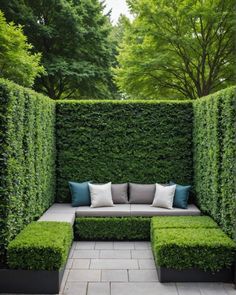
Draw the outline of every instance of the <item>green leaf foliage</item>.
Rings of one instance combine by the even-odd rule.
[[[65,265],[73,238],[73,231],[71,226],[69,223],[61,222],[33,222],[26,227],[15,239],[10,242],[7,251],[7,261],[10,268],[14,269],[37,270],[58,270]]]
[[[236,109],[235,88],[233,87],[216,93],[204,98],[194,101],[194,130],[193,134],[194,148],[194,177],[195,189],[199,206],[203,212],[212,216],[222,227],[226,233],[235,236],[236,214],[236,179],[235,175],[236,143],[235,137]]]
[[[155,260],[157,265],[169,268],[180,269],[197,268],[202,270],[215,272],[225,268],[231,267],[235,258],[235,251],[236,247],[235,242],[228,237],[221,229],[207,228],[166,228],[161,229],[157,228],[152,236],[152,248]]]
[[[120,89],[131,98],[150,99],[158,99],[163,97],[171,99],[176,98],[195,99],[209,94],[234,84],[235,52],[234,40],[235,30],[235,0],[214,0],[209,1],[193,0],[127,0],[135,17],[133,22],[126,25],[124,37],[121,42],[118,59],[119,65],[115,70],[117,83]]]
[[[215,221],[211,218],[207,216],[159,216],[157,217],[153,217],[152,220],[151,224],[152,230],[158,229],[173,228],[184,228],[182,229],[189,228],[217,228],[218,226]]]
[[[192,103],[187,101],[183,102],[149,101],[58,101],[57,106],[57,120],[57,197],[59,202],[70,201],[68,186],[68,181],[82,181],[89,180],[102,183],[111,181],[115,183],[127,182],[148,183],[165,183],[172,179],[178,183],[192,183]]]
[[[111,25],[107,16],[103,14],[103,4],[98,0],[36,0],[32,1],[6,0],[0,0],[0,8],[5,14],[8,21],[12,21],[23,26],[24,32],[30,42],[36,51],[42,53],[42,63],[46,71],[42,76],[37,79],[35,89],[45,94],[54,99],[77,98],[81,97],[90,99],[99,98],[103,99],[111,96],[110,89],[112,83],[110,70],[113,60],[113,55],[112,50],[114,46],[110,41],[109,37]]]
[[[41,55],[37,53],[33,54],[32,51],[32,47],[27,41],[27,37],[23,34],[23,30],[21,26],[16,26],[12,22],[8,24],[2,12],[0,10],[0,78],[4,78],[9,79],[21,85],[26,86],[32,86],[36,77],[43,73],[43,68],[40,64]]]
[[[75,239],[78,240],[150,240],[150,224],[151,218],[145,217],[80,217],[75,220],[74,231]]]
[[[31,90],[24,88],[6,80],[0,79],[0,257],[4,254],[9,241],[13,239],[26,225],[38,217],[54,202],[55,180],[55,106],[52,100]]]

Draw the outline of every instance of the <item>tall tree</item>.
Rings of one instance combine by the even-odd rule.
[[[142,98],[188,98],[193,99],[204,96],[234,83],[234,47],[235,19],[234,0],[228,0],[135,0],[128,0],[130,6],[136,17],[133,23],[126,31],[118,59],[120,66],[116,71],[118,86],[131,97]]]
[[[0,77],[6,78],[15,82],[21,85],[29,87],[33,84],[35,79],[39,74],[43,72],[43,67],[39,65],[41,57],[40,54],[31,54],[32,46],[27,42],[27,38],[23,35],[22,27],[14,25],[13,23],[7,23],[5,18],[2,12],[0,10]]]
[[[108,17],[103,15],[103,4],[96,0],[10,0],[0,0],[0,7],[5,13],[8,20],[12,20],[17,23],[23,25],[24,31],[30,41],[34,46],[35,50],[42,52],[42,62],[46,70],[45,74],[38,78],[35,87],[37,90],[45,93],[54,99],[67,98],[85,98],[89,97],[94,98],[103,97],[103,92],[109,93],[109,84],[112,53],[108,39],[110,28]]]

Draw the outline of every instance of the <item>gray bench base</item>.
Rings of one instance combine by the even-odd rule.
[[[65,267],[57,271],[53,271],[37,270],[39,271],[31,270],[20,270],[4,269],[0,269],[0,293],[7,293],[42,294],[58,294],[60,290],[60,287],[62,280],[65,268]]]

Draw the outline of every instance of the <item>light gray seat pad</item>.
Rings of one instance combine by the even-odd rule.
[[[193,215],[201,215],[201,211],[193,204],[189,204],[187,209],[182,209],[178,208],[168,209],[156,207],[153,207],[149,205],[145,204],[131,204],[131,216],[156,216],[160,215],[171,216],[184,216],[188,215],[192,216]]]
[[[180,216],[187,215],[201,215],[201,211],[193,204],[188,205],[188,209],[183,209],[175,208],[171,210],[157,207],[153,207],[148,204],[118,204],[113,207],[109,207],[91,208],[88,206],[83,206],[75,208],[76,217],[82,216],[105,217],[113,217],[118,216],[116,217],[129,216],[148,216],[148,217],[160,215]]]
[[[75,212],[77,217],[80,216],[90,216],[97,217],[95,216],[104,217],[115,217],[130,216],[130,209],[131,205],[129,204],[117,204],[113,207],[106,207],[92,208],[88,206],[85,206],[77,207]]]

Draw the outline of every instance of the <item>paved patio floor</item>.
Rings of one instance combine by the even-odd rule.
[[[149,242],[74,242],[72,248],[64,276],[60,294],[69,295],[236,295],[236,291],[231,284],[213,283],[175,283],[161,284],[158,279]]]

